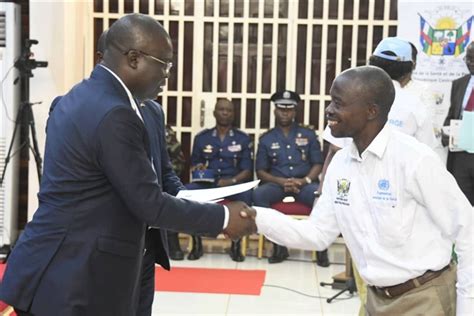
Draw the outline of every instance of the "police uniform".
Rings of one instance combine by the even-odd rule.
[[[220,179],[231,179],[244,170],[250,170],[253,174],[253,144],[248,134],[236,128],[231,128],[222,142],[220,139],[216,127],[209,129],[205,129],[195,136],[191,159],[192,167],[202,163],[206,168],[205,172],[199,171],[192,172],[192,182],[186,185],[187,190],[200,189],[215,188]],[[202,239],[198,236],[193,236],[193,248],[187,259],[194,260],[198,259],[203,255],[202,244]],[[242,201],[249,205],[252,203],[252,193],[250,190],[242,193],[227,197],[225,198],[232,201]],[[240,240],[232,243],[231,252],[231,256],[234,261],[243,261],[244,259],[240,251]]]
[[[323,164],[323,160],[318,140],[314,130],[293,123],[289,134],[286,138],[281,128],[277,127],[271,129],[260,137],[256,159],[256,170],[264,170],[277,177],[292,178],[305,178],[314,164]],[[281,186],[275,183],[265,183],[254,190],[254,204],[258,206],[270,207],[270,205],[281,200],[286,196],[292,195],[285,192]],[[290,91],[285,91],[274,94],[271,99],[277,107],[290,108],[294,108],[299,100],[299,96],[295,93]],[[296,201],[312,206],[315,197],[314,193],[318,188],[318,183],[314,182],[305,184],[301,189],[300,193],[293,195]]]
[[[293,196],[295,200],[312,207],[315,197],[314,192],[318,190],[319,183],[311,181],[307,176],[311,169],[316,164],[323,164],[323,160],[318,140],[314,130],[292,123],[288,136],[285,136],[283,130],[278,126],[263,134],[260,138],[257,152],[256,163],[256,170],[263,170],[277,177],[290,178],[304,178],[308,180],[301,188],[298,194],[285,192],[283,187],[276,183],[268,182],[261,185],[254,190],[253,199],[255,206],[269,207],[274,203],[280,201],[287,196]],[[288,91],[274,93],[271,98],[277,108],[295,108],[299,101],[299,97],[295,92]],[[281,262],[289,256],[287,249],[284,247],[274,243],[272,256],[268,259],[270,263],[276,263]],[[325,266],[329,265],[326,253],[322,253],[321,257],[326,259],[323,265]]]

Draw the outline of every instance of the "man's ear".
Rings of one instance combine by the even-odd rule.
[[[134,50],[130,50],[126,55],[127,61],[129,66],[134,69],[137,69],[138,66],[140,53],[138,51]]]
[[[379,105],[375,104],[370,104],[367,109],[367,119],[370,120],[378,119],[378,118],[381,113],[381,109]]]

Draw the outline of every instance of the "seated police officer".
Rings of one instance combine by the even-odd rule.
[[[276,127],[263,134],[260,138],[257,152],[256,163],[257,176],[264,183],[254,190],[253,199],[254,205],[268,207],[288,196],[293,196],[295,200],[312,207],[319,184],[318,177],[322,169],[323,160],[318,140],[314,130],[295,124],[296,108],[301,97],[296,93],[288,90],[275,93],[270,97],[275,106]],[[280,263],[289,256],[287,248],[274,243],[272,255],[269,259],[269,263]],[[327,251],[318,252],[318,265],[329,266]]]
[[[202,189],[227,186],[251,180],[253,173],[253,149],[251,139],[245,132],[233,127],[234,115],[234,106],[231,101],[224,99],[218,99],[215,106],[213,114],[216,120],[216,126],[211,129],[206,129],[197,134],[194,141],[191,159],[192,167],[192,182],[186,185],[186,189]],[[197,260],[203,255],[202,240],[200,236],[193,236],[193,241],[192,250],[188,256],[188,260]],[[232,241],[230,255],[233,260],[239,262],[243,261],[244,257],[241,251],[241,240]],[[225,198],[232,201],[243,201],[251,206],[252,196],[251,190]]]

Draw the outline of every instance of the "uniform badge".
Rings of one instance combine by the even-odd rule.
[[[228,151],[231,152],[240,152],[242,149],[241,144],[234,144],[235,142],[234,143],[233,141],[233,145],[228,146]]]
[[[205,146],[203,150],[204,153],[211,154],[213,150],[213,146],[209,144]]]
[[[291,97],[291,95],[289,91],[284,91],[283,94],[283,99],[290,99]]]
[[[277,150],[275,149],[280,149],[280,146],[278,142],[274,143],[271,144],[271,149]]]
[[[296,145],[299,146],[306,146],[308,143],[308,138],[304,137],[297,137],[295,140]]]

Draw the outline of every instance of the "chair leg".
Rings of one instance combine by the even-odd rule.
[[[249,238],[249,236],[244,236],[242,239],[241,247],[241,251],[244,257],[246,256],[247,252],[247,245]]]
[[[258,252],[257,256],[259,260],[260,259],[263,257],[264,239],[264,235],[259,234],[261,235],[259,235],[258,246]]]

